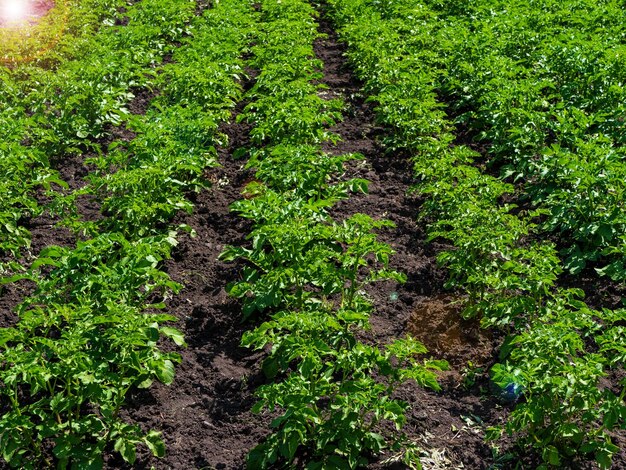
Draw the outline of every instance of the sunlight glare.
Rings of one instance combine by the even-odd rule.
[[[8,22],[16,22],[26,18],[25,17],[28,15],[27,0],[3,0],[0,4],[1,5],[0,12],[0,18]]]

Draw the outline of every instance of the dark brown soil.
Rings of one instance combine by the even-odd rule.
[[[242,266],[222,263],[217,258],[227,244],[243,244],[250,227],[249,223],[229,211],[229,205],[241,198],[241,191],[250,174],[243,169],[244,162],[233,160],[233,150],[247,145],[247,125],[232,123],[222,129],[229,137],[229,147],[220,151],[221,168],[211,171],[208,176],[214,187],[194,197],[196,209],[193,215],[182,215],[174,222],[187,224],[197,230],[196,238],[183,237],[171,260],[166,263],[166,270],[174,280],[185,285],[185,289],[167,304],[169,312],[182,320],[177,326],[185,333],[189,348],[181,350],[183,361],[177,372],[175,382],[169,387],[158,385],[132,396],[127,407],[128,417],[150,428],[163,430],[168,451],[161,463],[148,458],[137,467],[148,468],[153,465],[163,468],[243,468],[247,452],[257,444],[268,431],[269,420],[254,415],[249,411],[254,403],[253,391],[264,381],[260,369],[261,354],[239,347],[241,336],[250,327],[243,322],[240,305],[226,294],[225,288],[228,283],[237,279]]]
[[[139,468],[217,468],[244,469],[245,456],[269,431],[269,416],[253,416],[249,411],[254,401],[253,392],[264,380],[259,370],[261,355],[239,347],[241,335],[250,327],[242,323],[240,306],[226,295],[225,286],[239,276],[240,266],[224,264],[216,260],[225,244],[242,244],[250,226],[228,211],[228,205],[241,198],[240,190],[251,175],[242,170],[242,163],[232,159],[234,150],[246,146],[247,128],[232,123],[223,130],[231,136],[229,148],[220,151],[222,169],[210,175],[214,185],[212,189],[197,196],[195,214],[175,221],[193,226],[199,236],[183,239],[172,260],[166,264],[169,275],[186,286],[185,290],[168,304],[171,313],[179,317],[189,343],[172,387],[156,386],[132,396],[126,412],[129,418],[145,426],[163,430],[168,450],[164,459],[158,462],[144,454]],[[366,161],[349,169],[354,175],[368,178],[372,183],[370,194],[355,197],[338,205],[334,215],[338,218],[362,211],[377,218],[384,216],[397,223],[397,229],[380,235],[397,250],[391,265],[407,274],[409,282],[400,286],[385,282],[373,287],[369,293],[378,309],[372,320],[373,331],[370,339],[384,343],[410,332],[426,341],[435,357],[444,356],[459,368],[442,376],[445,395],[422,390],[409,384],[397,393],[412,406],[407,427],[408,434],[429,451],[433,459],[468,468],[485,468],[484,461],[492,455],[479,430],[481,421],[493,422],[502,412],[492,404],[485,405],[478,395],[458,387],[461,368],[470,360],[479,365],[492,361],[494,347],[487,336],[478,332],[475,325],[468,325],[467,332],[454,323],[452,313],[444,302],[438,310],[426,307],[441,301],[446,273],[436,266],[434,248],[426,244],[424,232],[415,223],[419,202],[406,194],[412,181],[410,164],[404,156],[384,155],[376,139],[382,131],[375,126],[371,108],[359,96],[359,86],[344,67],[343,50],[333,34],[316,44],[316,53],[326,64],[324,81],[329,87],[327,97],[340,96],[347,101],[346,120],[332,129],[343,138],[338,145],[325,147],[326,151],[335,153],[358,152],[366,156]],[[453,331],[454,338],[444,344],[432,343],[433,330]],[[322,31],[330,33],[328,23],[322,22]],[[121,464],[115,459],[110,462],[111,469]],[[430,311],[427,323],[422,316]]]
[[[269,416],[253,416],[254,390],[265,380],[259,370],[262,355],[239,347],[241,335],[250,327],[242,322],[240,305],[226,295],[225,286],[238,277],[241,267],[216,260],[226,244],[241,244],[249,230],[247,222],[230,213],[228,205],[241,198],[241,189],[250,176],[232,156],[236,149],[247,146],[248,128],[233,121],[222,130],[230,137],[229,147],[220,150],[221,168],[208,173],[214,188],[193,196],[196,207],[194,214],[180,216],[174,223],[184,223],[196,229],[197,238],[184,237],[165,267],[173,279],[185,285],[185,289],[168,303],[168,311],[180,319],[178,326],[186,336],[189,347],[179,350],[183,358],[172,386],[155,385],[151,389],[134,392],[129,398],[124,416],[146,428],[162,430],[167,447],[167,455],[160,462],[143,452],[134,468],[209,468],[244,469],[246,455],[269,431]],[[387,218],[396,223],[397,228],[381,234],[381,238],[396,250],[391,266],[407,274],[406,284],[381,283],[370,288],[368,292],[378,309],[372,319],[373,330],[368,340],[386,343],[408,332],[424,342],[435,357],[448,359],[454,370],[441,376],[444,393],[429,392],[407,383],[397,394],[411,405],[406,431],[441,468],[484,468],[492,453],[483,440],[481,422],[495,423],[503,413],[493,402],[474,393],[481,386],[468,382],[468,390],[460,386],[463,367],[471,360],[477,367],[490,365],[495,351],[492,342],[473,325],[455,322],[456,309],[442,293],[446,273],[437,267],[434,258],[437,247],[426,244],[424,231],[415,223],[420,201],[406,195],[411,183],[411,167],[405,155],[385,155],[376,140],[382,131],[375,126],[372,109],[359,95],[360,84],[354,81],[344,65],[343,50],[326,22],[322,20],[321,28],[329,37],[316,43],[316,53],[324,62],[328,97],[340,96],[347,102],[346,119],[332,130],[343,138],[337,146],[326,146],[325,151],[336,153],[358,152],[365,156],[365,161],[350,168],[352,175],[368,178],[372,183],[369,194],[356,196],[338,205],[334,215],[339,218],[361,211],[376,218]],[[74,190],[88,171],[79,158],[66,160],[60,172]],[[53,239],[64,232],[42,225],[51,238],[41,237],[42,244],[71,241]],[[17,284],[14,291],[0,298],[3,308],[23,294]],[[127,468],[116,455],[110,455],[107,462],[107,468]],[[141,113],[147,101],[142,99],[136,112]],[[40,236],[36,231],[32,234],[38,247]],[[374,469],[385,465],[373,463]]]

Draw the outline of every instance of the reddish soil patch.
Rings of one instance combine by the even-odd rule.
[[[479,322],[472,320],[463,320],[461,316],[464,300],[463,298],[449,295],[439,295],[422,300],[415,308],[407,324],[407,331],[414,337],[420,341],[436,356],[447,360],[454,369],[463,370],[471,362],[473,366],[483,368],[492,364],[494,356],[495,343],[490,332],[480,328]]]

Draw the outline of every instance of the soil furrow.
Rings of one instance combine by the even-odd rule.
[[[211,188],[191,197],[195,205],[194,214],[180,214],[173,223],[191,226],[197,233],[197,237],[184,236],[165,268],[173,280],[185,286],[182,292],[167,302],[167,311],[180,319],[178,326],[185,335],[189,347],[178,351],[184,359],[177,369],[174,383],[170,386],[156,384],[148,390],[136,391],[130,399],[126,411],[132,420],[163,431],[167,449],[166,456],[157,462],[144,453],[141,465],[133,468],[150,468],[151,464],[163,468],[244,468],[246,455],[268,431],[269,423],[249,411],[255,402],[253,392],[264,380],[260,370],[260,354],[239,346],[243,334],[249,327],[243,320],[240,304],[225,293],[227,284],[237,279],[242,265],[221,262],[217,259],[225,245],[241,245],[250,229],[249,222],[230,212],[229,205],[241,198],[241,190],[250,176],[242,161],[232,159],[234,151],[247,145],[248,125],[236,123],[234,118],[220,130],[230,138],[228,146],[218,150],[221,167],[209,170],[208,179],[213,183]],[[117,468],[121,461],[109,463]]]
[[[441,375],[441,382],[445,392],[439,394],[421,389],[412,384],[404,385],[398,396],[412,405],[406,429],[407,433],[423,447],[431,457],[447,468],[485,468],[492,453],[479,431],[480,421],[495,424],[505,412],[494,400],[482,399],[477,392],[486,385],[484,377],[464,388],[460,385],[463,373],[469,363],[484,369],[495,362],[498,341],[493,339],[474,322],[461,320],[455,294],[445,292],[444,285],[448,273],[437,266],[436,254],[447,246],[428,242],[424,225],[416,222],[419,213],[420,199],[410,195],[413,171],[408,154],[385,152],[380,142],[385,130],[375,124],[375,104],[366,102],[361,90],[361,85],[351,74],[345,56],[345,47],[339,42],[331,23],[321,15],[320,30],[328,36],[316,43],[316,53],[325,63],[323,83],[328,86],[328,98],[341,97],[346,103],[345,121],[330,129],[342,137],[337,145],[326,145],[325,151],[335,154],[355,152],[363,154],[365,160],[350,169],[352,176],[365,178],[371,182],[368,194],[355,196],[338,204],[333,215],[340,218],[359,212],[378,218],[385,218],[394,222],[397,228],[381,234],[380,238],[396,251],[391,260],[391,267],[407,274],[407,283],[399,286],[389,282],[375,284],[368,289],[376,310],[372,318],[372,340],[384,344],[409,333],[424,343],[434,357],[448,360],[452,370]]]

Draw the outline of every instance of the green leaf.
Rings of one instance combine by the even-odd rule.
[[[270,357],[265,360],[263,364],[262,369],[265,375],[269,379],[273,379],[278,374],[279,368],[278,361],[274,358]]]
[[[283,438],[283,442],[280,446],[280,451],[283,456],[290,462],[291,462],[299,446],[300,442],[300,436],[297,431],[293,431]]]
[[[264,409],[265,405],[265,401],[262,400],[255,403],[251,409],[252,413],[257,414],[261,412]]]
[[[161,333],[173,340],[175,344],[182,347],[186,347],[187,345],[184,339],[184,335],[178,330],[174,328],[168,327],[161,327],[160,329]]]
[[[544,449],[542,454],[544,461],[548,462],[551,465],[556,466],[560,466],[561,462],[560,456],[558,450],[553,446],[549,446]]]
[[[605,451],[600,451],[595,454],[595,459],[601,469],[610,469],[612,465],[612,454],[609,453]]]
[[[0,346],[3,346],[7,344],[7,343],[19,338],[19,332],[14,328],[0,328]]]
[[[165,455],[165,445],[162,439],[162,433],[152,430],[143,438],[144,442],[153,455],[160,458]]]
[[[502,436],[504,431],[503,428],[499,427],[490,427],[486,429],[485,434],[485,439],[488,441],[494,441],[499,440]]]
[[[131,464],[134,464],[136,457],[136,447],[134,443],[123,437],[119,437],[116,441],[114,445],[114,449],[119,452],[125,461]]]
[[[169,360],[165,360],[158,365],[156,370],[156,374],[160,381],[167,385],[169,385],[173,382],[175,374],[175,368],[173,363]]]
[[[146,389],[150,387],[152,385],[153,381],[151,378],[146,378],[146,379],[137,384],[137,387],[141,389]]]
[[[326,468],[332,468],[338,470],[350,470],[350,466],[348,462],[343,458],[339,456],[335,455],[331,455],[326,459],[326,463],[330,466]]]

